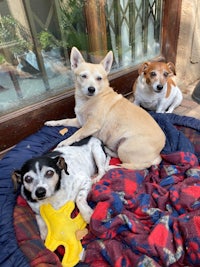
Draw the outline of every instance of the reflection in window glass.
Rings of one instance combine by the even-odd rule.
[[[0,114],[2,115],[39,102],[60,93],[73,88],[73,77],[70,68],[70,64],[69,60],[71,48],[75,45],[82,52],[86,60],[97,62],[105,55],[108,50],[113,50],[114,54],[114,58],[113,71],[118,71],[126,67],[135,65],[145,60],[149,60],[160,54],[160,39],[162,12],[162,0],[151,0],[147,1],[139,0],[92,0],[88,1],[74,0],[0,0]]]

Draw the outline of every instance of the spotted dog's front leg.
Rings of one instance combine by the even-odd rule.
[[[93,212],[92,208],[88,205],[87,200],[88,194],[91,188],[91,180],[89,179],[85,181],[84,182],[80,189],[76,198],[76,203],[79,210],[82,216],[86,223],[89,223]],[[77,178],[79,178],[78,176]]]
[[[45,222],[40,215],[36,214],[36,220],[39,228],[40,234],[42,240],[45,240],[48,232],[47,229],[46,223]]]
[[[101,141],[97,139],[97,141],[93,143],[92,148],[92,152],[95,163],[97,167],[97,174],[92,180],[92,182],[93,184],[99,181],[104,175],[108,169],[109,164],[111,157],[105,153],[102,147]]]

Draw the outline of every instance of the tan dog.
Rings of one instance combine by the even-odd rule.
[[[171,77],[176,74],[175,72],[175,68],[174,64],[170,62],[166,63],[162,62],[145,62],[139,70],[139,76],[134,84],[133,88],[134,98],[134,104],[141,106],[146,109],[155,111],[158,113],[172,113],[175,108],[181,104],[183,98],[180,90],[172,79]]]
[[[70,62],[71,60],[71,67],[74,72],[76,81],[75,99],[76,103],[75,108],[76,118],[72,119],[66,119],[58,121],[49,121],[44,124],[51,126],[56,126],[60,125],[81,127],[73,135],[59,144],[59,146],[69,145],[86,137],[92,135],[102,140],[109,150],[118,156],[122,162],[121,167],[132,169],[143,169],[155,164],[159,164],[161,160],[160,153],[165,144],[165,136],[159,126],[149,114],[141,108],[134,105],[121,95],[115,92],[109,85],[107,75],[110,71],[113,59],[113,55],[111,50],[99,64],[95,64],[87,63],[77,49],[73,46],[71,53]]]

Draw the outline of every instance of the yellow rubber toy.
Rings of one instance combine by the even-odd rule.
[[[74,202],[70,201],[60,208],[61,209],[56,210],[49,204],[45,204],[40,207],[40,212],[42,217],[47,225],[48,231],[47,237],[45,241],[45,246],[52,251],[54,251],[60,246],[64,246],[65,250],[65,253],[62,260],[62,265],[65,267],[72,267],[80,261],[83,250],[82,244],[81,244],[80,240],[83,236],[87,234],[86,223],[80,214],[80,212],[76,217],[72,219],[71,214],[75,207]]]

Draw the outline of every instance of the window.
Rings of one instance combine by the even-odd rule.
[[[171,34],[166,25],[171,22],[175,28],[179,23],[179,12],[181,1],[174,2],[161,0],[89,0],[0,0],[0,130],[4,137],[0,142],[0,150],[4,150],[29,134],[40,128],[45,120],[67,116],[73,116],[73,76],[71,72],[69,58],[72,45],[78,47],[87,61],[98,62],[111,49],[114,53],[114,62],[110,77],[111,83],[115,90],[125,94],[130,92],[132,84],[137,75],[137,65],[146,60],[171,58],[175,59],[177,39],[175,34]],[[10,138],[4,136],[7,129],[14,129],[14,135]],[[167,47],[164,42],[172,45]]]

